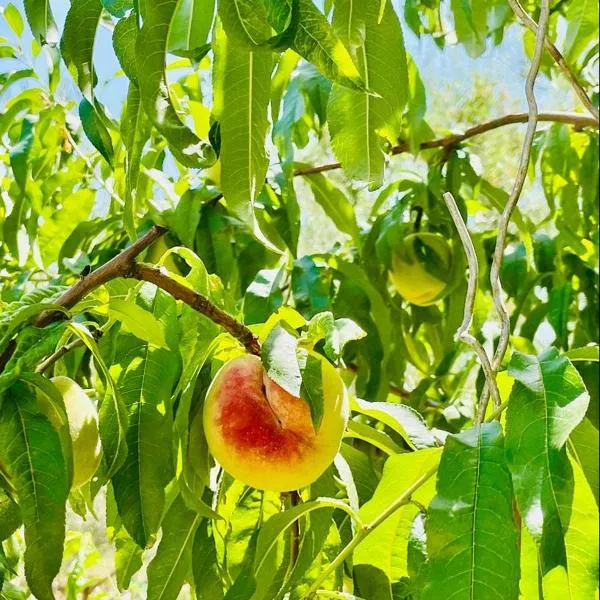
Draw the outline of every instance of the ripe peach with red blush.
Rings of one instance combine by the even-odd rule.
[[[210,451],[222,467],[234,477],[252,487],[277,491],[287,491],[305,487],[317,479],[332,462],[339,449],[349,414],[347,395],[343,382],[334,367],[320,356],[314,354],[321,362],[324,407],[322,420],[317,431],[313,426],[309,405],[304,399],[293,396],[268,377],[259,358],[251,355],[240,356],[227,362],[216,375],[207,393],[203,416],[205,433]]]

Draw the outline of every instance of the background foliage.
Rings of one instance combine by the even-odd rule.
[[[547,114],[536,133],[525,192],[510,226],[501,275],[511,319],[510,350],[497,377],[506,412],[477,427],[473,421],[484,378],[474,353],[453,339],[464,310],[466,283],[464,254],[441,194],[452,191],[471,234],[481,268],[472,330],[489,351],[500,332],[488,281],[499,216],[514,178],[523,129],[504,120],[496,130],[459,140],[452,134],[524,108],[521,89],[535,41],[505,1],[370,0],[366,1],[252,0],[71,1],[25,0],[23,5],[3,1],[0,35],[0,524],[0,584],[3,598],[122,597],[223,599],[302,598],[318,589],[317,598],[598,598],[598,128],[546,53],[536,91]],[[209,382],[222,362],[244,350],[237,340],[205,316],[150,283],[118,277],[95,289],[54,322],[36,321],[69,288],[149,231],[153,224],[169,229],[139,256],[247,325],[264,342],[270,329],[282,320],[339,367],[351,394],[352,416],[337,460],[318,481],[294,498],[251,489],[213,468],[198,417]],[[51,373],[76,379],[98,406],[104,460],[91,484],[69,494],[69,441],[38,405],[40,392],[52,395]],[[400,241],[415,231],[441,234],[453,249],[453,270],[427,265],[446,285],[444,298],[428,307],[408,303],[391,287],[388,275]],[[551,1],[548,34],[598,110],[598,12],[592,0]],[[523,6],[537,21],[540,2]],[[337,559],[346,543],[355,551]],[[493,65],[504,85],[494,85]],[[363,524],[377,524],[367,537]]]

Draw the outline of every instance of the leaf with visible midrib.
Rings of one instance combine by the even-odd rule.
[[[140,171],[141,159],[144,146],[150,135],[150,125],[140,100],[139,90],[134,83],[130,83],[128,91],[125,116],[122,120],[122,139],[127,151],[126,176],[126,192],[124,214],[124,225],[131,240],[135,240],[137,236],[136,222],[135,220],[136,214],[137,186]]]
[[[24,0],[24,6],[28,22],[34,36],[38,41],[47,43],[52,46],[56,45],[59,40],[59,33],[50,8],[50,0]]]
[[[216,48],[215,75],[222,74],[222,112],[220,116],[221,144],[220,154],[222,190],[228,206],[246,222],[250,224],[254,223],[253,204],[262,189],[268,166],[268,158],[265,152],[265,141],[269,125],[268,120],[268,106],[270,99],[270,77],[272,66],[272,56],[270,51],[262,50],[253,50],[243,45],[234,44],[224,31],[219,31],[216,37]]]
[[[156,554],[148,568],[148,600],[176,600],[183,585],[190,574],[192,563],[192,550],[196,531],[201,521],[200,515],[193,511],[189,510],[179,495],[174,501],[166,514],[162,524],[162,537]]]
[[[429,569],[422,600],[436,600],[448,596],[448,585],[451,580],[454,600],[481,598],[501,598],[509,600],[518,598],[519,564],[518,532],[513,512],[513,497],[511,479],[505,460],[502,430],[498,421],[475,427],[447,438],[438,470],[437,492],[428,509],[426,528]]]
[[[394,10],[389,4],[385,7],[383,18],[379,23],[380,0],[366,0],[359,2],[344,0],[336,3],[333,25],[336,32],[344,42],[352,48],[366,87],[379,97],[334,84],[329,101],[327,115],[334,153],[349,176],[367,182],[372,189],[382,185],[385,160],[383,149],[385,139],[394,144],[400,133],[402,112],[406,104],[408,88],[408,69],[401,26]],[[362,37],[362,43],[356,44]]]
[[[136,68],[142,102],[147,115],[153,124],[167,140],[171,150],[179,162],[188,167],[198,167],[209,166],[215,161],[215,154],[209,143],[200,139],[179,119],[171,101],[165,77],[165,57],[170,22],[177,5],[177,0],[164,0],[154,5],[144,16],[144,24],[138,35],[136,46]]]
[[[101,0],[73,0],[66,17],[65,25],[61,43],[61,54],[67,66],[72,73],[85,97],[91,102],[93,98],[93,89],[96,83],[96,78],[93,66],[93,52],[95,36],[102,10]]]
[[[518,507],[524,522],[536,543],[540,565],[540,575],[542,582],[570,599],[589,597],[592,582],[586,575],[590,558],[568,548],[565,539],[568,524],[563,507],[570,507],[573,496],[573,472],[567,454],[566,444],[569,436],[584,417],[589,401],[589,396],[577,371],[565,356],[561,356],[556,349],[552,348],[537,357],[514,352],[509,367],[509,373],[515,380],[508,403],[506,418],[506,457],[512,476]]]
[[[34,392],[23,383],[17,383],[6,393],[0,414],[0,456],[4,464],[8,465],[18,497],[25,530],[25,572],[28,584],[33,594],[40,600],[53,600],[52,582],[59,570],[62,558],[65,528],[65,506],[68,495],[67,471],[59,437],[49,420],[38,409]]]
[[[128,413],[128,427],[126,432],[127,456],[122,466],[112,479],[115,498],[123,524],[131,536],[142,548],[146,547],[158,530],[164,507],[165,497],[164,489],[173,476],[172,447],[172,416],[171,395],[179,370],[179,356],[174,351],[156,347],[131,335],[119,334],[116,351],[116,361],[122,368],[117,385]],[[139,299],[165,326],[165,336],[169,341],[169,332],[177,328],[176,317],[176,302],[164,292],[156,288],[146,294],[144,287]]]
[[[113,47],[118,60],[126,76],[135,84],[137,84],[136,59],[136,43],[139,30],[136,13],[132,12],[128,17],[119,20],[115,26],[113,33]]]
[[[411,525],[420,508],[413,504],[407,504],[394,513],[373,531],[371,535],[358,545],[354,553],[353,564],[353,572],[357,592],[361,597],[393,600],[393,586],[408,576],[408,555],[407,540]],[[408,488],[421,476],[439,462],[442,449],[426,449],[420,451],[392,456],[386,461],[381,479],[371,499],[362,506],[359,513],[363,522],[370,522],[384,511]],[[415,492],[413,499],[422,504],[427,505],[435,492],[434,478],[432,478]]]
[[[174,54],[195,52],[205,44],[212,25],[215,10],[215,0],[180,0],[171,20],[168,39],[168,51]]]
[[[294,36],[290,43],[290,47],[320,70],[328,79],[354,89],[364,90],[368,87],[363,80],[347,49],[334,32],[326,18],[317,8],[311,0],[299,0],[299,19]],[[286,16],[284,11],[271,11],[271,16],[278,20],[273,23],[274,28],[281,32],[286,26]]]

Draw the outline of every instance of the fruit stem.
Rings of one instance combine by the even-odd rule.
[[[438,466],[436,465],[426,472],[420,477],[409,487],[392,503],[376,517],[371,521],[359,527],[355,535],[345,547],[340,552],[327,568],[323,570],[319,576],[313,583],[304,597],[307,599],[313,597],[316,592],[329,575],[342,565],[346,559],[364,539],[401,507],[409,503],[413,494],[417,490],[431,478],[437,471]]]

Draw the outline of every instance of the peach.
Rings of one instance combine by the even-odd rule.
[[[324,406],[323,418],[317,432],[313,427],[309,405],[304,399],[293,396],[268,377],[259,358],[252,355],[245,355],[230,360],[221,368],[212,382],[206,397],[203,416],[205,433],[210,451],[223,469],[242,482],[254,488],[277,491],[289,491],[307,486],[317,479],[332,462],[339,449],[349,414],[348,400],[344,384],[334,367],[321,357]]]
[[[77,489],[89,481],[95,473],[101,461],[101,445],[98,428],[98,418],[95,405],[80,386],[68,377],[58,376],[51,379],[52,382],[62,395],[69,423],[69,429],[72,441],[73,455],[73,476],[72,489]]]
[[[405,237],[402,243],[403,255],[395,254],[392,259],[390,278],[398,294],[410,303],[420,306],[427,306],[433,304],[444,297],[448,287],[447,282],[442,281],[429,272],[424,264],[420,262],[416,254],[414,245],[417,240],[424,244],[437,255],[439,261],[446,267],[450,276],[452,267],[452,252],[446,241],[438,234],[425,232],[412,234]]]

